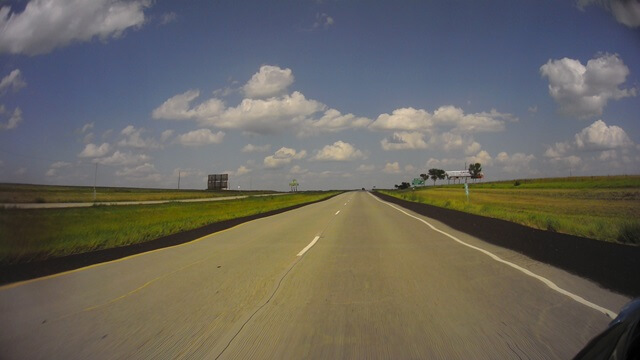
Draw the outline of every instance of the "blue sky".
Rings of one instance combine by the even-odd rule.
[[[287,190],[290,179],[296,178],[304,189],[390,187],[434,168],[456,170],[471,162],[482,162],[486,180],[576,175],[638,174],[640,169],[640,100],[640,2],[611,0],[545,1],[212,1],[33,0],[0,2],[0,182],[93,185],[96,162],[99,186],[176,187],[179,172],[183,188],[204,188],[208,173],[230,172],[232,188]]]

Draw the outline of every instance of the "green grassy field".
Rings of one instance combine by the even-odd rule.
[[[616,176],[614,177],[588,177],[522,180],[503,182],[469,184],[470,198],[468,202],[462,185],[448,185],[398,191],[391,190],[381,191],[387,194],[409,200],[514,222],[535,228],[559,232],[606,241],[633,244],[640,244],[640,176]]]
[[[221,221],[260,213],[327,198],[338,192],[305,192],[301,193],[276,196],[253,197],[242,199],[200,203],[171,203],[155,205],[115,206],[95,206],[87,208],[21,210],[17,209],[0,209],[0,265],[32,261],[101,249],[117,247],[152,240],[157,238]]]
[[[93,187],[60,186],[18,184],[12,184],[0,183],[0,203],[57,203],[80,202],[94,202],[93,193]],[[243,195],[251,195],[273,193],[272,191],[217,191],[195,190],[155,189],[131,188],[105,187],[96,187],[96,202],[135,201],[191,199]]]

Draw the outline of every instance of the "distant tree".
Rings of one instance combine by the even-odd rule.
[[[408,188],[412,185],[410,183],[406,182],[402,182],[401,185],[394,185],[396,189],[401,190],[403,190]]]
[[[436,183],[436,180],[441,179],[441,180],[445,178],[445,171],[441,169],[437,169],[433,168],[428,170],[428,174],[430,178],[434,181],[434,187]]]
[[[289,183],[290,189],[291,187],[291,192],[297,192],[299,183],[298,183],[296,179],[294,179]]]
[[[482,171],[482,167],[480,163],[473,163],[469,165],[469,169],[468,169],[472,179],[477,179],[482,177],[481,173]]]
[[[430,177],[426,174],[420,174],[419,176],[425,181],[427,181],[429,178]]]

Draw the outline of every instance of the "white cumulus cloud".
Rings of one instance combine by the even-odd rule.
[[[0,131],[4,130],[8,130],[15,129],[22,121],[22,112],[20,108],[16,108],[9,116],[6,122],[0,122]],[[0,116],[3,116],[8,113],[5,109],[3,105],[0,105]]]
[[[289,164],[294,160],[305,158],[307,154],[306,150],[296,151],[295,149],[283,147],[278,150],[272,155],[265,157],[263,161],[264,167],[268,169],[277,169]]]
[[[459,169],[463,169],[463,162],[459,159],[444,158],[444,159],[429,158],[426,164],[426,168],[436,168]]]
[[[608,126],[603,120],[597,120],[588,127],[584,128],[582,131],[575,135],[575,143],[578,149],[593,150],[608,150],[633,146],[634,142],[629,137],[623,129],[614,125]]]
[[[560,168],[591,172],[595,169],[630,167],[639,163],[640,158],[637,154],[640,148],[621,127],[613,125],[609,126],[603,120],[597,120],[574,135],[572,139],[555,143],[551,146],[547,146],[544,155],[546,162]]]
[[[11,89],[14,91],[17,91],[23,88],[27,85],[23,78],[19,69],[15,69],[6,76],[0,80],[0,94],[4,93],[6,90]]]
[[[495,161],[498,165],[502,166],[503,171],[510,173],[515,173],[526,174],[535,173],[535,170],[531,168],[531,162],[535,160],[535,156],[531,154],[517,153],[510,155],[506,152],[501,152],[496,156]]]
[[[137,177],[146,176],[152,173],[156,173],[156,169],[154,165],[149,163],[145,163],[135,167],[126,167],[123,169],[116,171],[116,175],[118,176],[133,177]]]
[[[260,146],[251,144],[247,144],[242,148],[241,152],[246,153],[261,153],[269,151],[271,147],[270,143],[265,145]]]
[[[92,123],[86,123],[80,130],[80,132],[84,134],[85,133],[90,130],[94,128],[94,122],[90,122]]]
[[[549,159],[549,163],[560,166],[567,167],[574,169],[579,166],[583,163],[581,157],[574,155],[569,155],[571,156],[560,157]]]
[[[317,29],[322,28],[326,29],[328,28],[335,23],[334,18],[325,13],[316,13],[316,21],[314,22],[313,29]]]
[[[360,164],[356,169],[356,171],[363,172],[370,172],[375,170],[375,165],[371,164],[368,165],[364,164]]]
[[[401,172],[400,167],[398,162],[391,162],[393,163],[387,162],[384,167],[383,170],[383,172],[391,174],[397,174]]]
[[[313,160],[326,161],[350,161],[363,158],[365,157],[363,153],[352,145],[348,143],[341,141],[337,141],[333,144],[324,146],[321,150],[319,150],[313,158]]]
[[[593,4],[597,4],[609,11],[611,11],[617,21],[629,27],[634,28],[640,26],[640,1],[636,0],[578,0],[577,3],[578,8],[582,10],[587,6]]]
[[[407,108],[400,108],[393,111],[392,114],[381,114],[371,125],[372,128],[378,130],[430,130],[432,127],[431,116],[427,111],[420,109],[415,109],[411,107]]]
[[[165,142],[166,141],[172,136],[173,136],[174,131],[172,130],[166,130],[161,133],[161,141]]]
[[[253,170],[252,169],[245,167],[247,166],[241,165],[238,169],[234,171],[232,170],[223,171],[222,173],[224,174],[225,173],[229,174],[229,176],[241,176],[249,173]]]
[[[214,133],[208,129],[200,129],[176,136],[176,141],[180,144],[184,146],[200,146],[210,144],[216,144],[222,142],[225,135],[225,133],[221,131]]]
[[[245,84],[243,88],[245,95],[249,98],[266,98],[275,96],[284,93],[287,89],[294,81],[294,77],[290,68],[283,69],[277,66],[267,65],[263,65],[255,75]]]
[[[476,154],[475,155],[466,157],[467,164],[468,163],[479,163],[483,165],[481,166],[490,166],[493,164],[493,160],[489,153],[484,150],[482,150]]]
[[[424,149],[428,147],[428,144],[424,140],[424,135],[419,132],[394,132],[392,136],[385,138],[381,141],[381,145],[384,150],[394,150],[417,149]]]
[[[551,146],[550,147],[549,145],[545,151],[544,156],[550,158],[558,158],[564,156],[567,152],[571,150],[572,146],[569,142],[558,142]]]
[[[514,121],[518,120],[510,114],[501,113],[493,109],[489,112],[485,112],[469,114],[465,114],[461,108],[449,105],[438,108],[433,114],[424,109],[404,108],[396,109],[390,114],[382,114],[372,123],[370,127],[375,130],[394,130],[417,131],[428,133],[433,133],[443,129],[455,132],[473,133],[480,132],[495,132],[504,130],[504,125],[506,121]]]
[[[321,103],[314,100],[308,99],[301,93],[296,91],[291,94],[267,99],[243,99],[238,106],[229,108],[219,116],[206,123],[208,125],[228,129],[239,129],[250,132],[260,134],[268,134],[291,129],[298,129],[305,119],[320,111],[324,110],[325,106]]]
[[[297,175],[301,175],[309,173],[309,170],[303,168],[298,165],[293,165],[295,166],[292,166],[289,172],[291,174]]]
[[[141,128],[136,129],[133,125],[129,125],[120,132],[125,137],[117,143],[119,146],[136,148],[141,149],[150,149],[159,148],[160,144],[152,138],[143,138],[142,134],[145,130]]]
[[[105,155],[109,152],[111,148],[108,143],[104,143],[99,146],[95,144],[91,143],[85,146],[85,147],[78,156],[84,158],[94,158],[101,157]]]
[[[200,90],[190,90],[169,98],[151,112],[154,119],[175,120],[193,120],[203,127],[226,129],[234,129],[256,134],[271,134],[285,132],[292,132],[300,137],[315,135],[325,132],[339,132],[347,129],[366,128],[372,123],[370,119],[352,114],[343,114],[315,100],[306,98],[301,92],[295,91],[289,94],[286,93],[287,88],[294,79],[290,69],[282,69],[276,66],[264,65],[243,88],[247,96],[236,105],[227,107],[223,101],[214,97],[199,103],[194,103],[200,95]]]
[[[178,16],[176,12],[168,12],[166,13],[161,15],[160,20],[160,24],[162,25],[166,25],[176,21],[178,17]]]
[[[555,60],[550,60],[540,68],[541,75],[549,79],[549,93],[558,105],[560,112],[566,115],[581,118],[586,118],[601,115],[609,100],[617,100],[627,97],[634,97],[637,91],[635,88],[623,89],[619,87],[625,82],[630,70],[616,54],[604,54],[599,57],[589,60],[585,66],[578,60],[566,58]]]
[[[348,129],[361,128],[365,128],[369,126],[372,121],[365,117],[358,117],[351,113],[343,115],[337,109],[327,109],[319,119],[308,119],[299,133],[301,135],[312,135],[319,132],[337,132]]]
[[[116,150],[112,155],[98,159],[97,162],[101,164],[108,165],[113,165],[117,166],[122,165],[133,165],[142,163],[150,161],[151,159],[148,155],[142,154],[136,154],[129,152],[123,152]]]
[[[206,121],[222,113],[225,107],[224,103],[220,100],[215,98],[210,99],[192,108],[191,107],[191,102],[200,96],[199,90],[189,90],[185,92],[174,96],[167,100],[157,108],[153,110],[152,115],[153,119],[178,120],[191,120]]]
[[[14,12],[10,6],[3,6],[0,11],[0,53],[35,55],[47,53],[58,47],[62,47],[74,42],[80,42],[89,41],[96,36],[102,40],[120,37],[127,28],[143,26],[145,19],[144,9],[149,6],[150,1],[146,0],[133,1],[103,0],[78,1],[74,0],[30,0],[22,13]]]
[[[221,100],[214,98],[208,100],[192,108],[190,103],[199,96],[199,91],[191,90],[168,99],[153,111],[152,115],[155,119],[178,120],[194,120],[202,126],[215,127],[225,129],[236,129],[259,134],[269,134],[287,130],[298,131],[307,119],[311,118],[313,114],[324,110],[326,106],[314,100],[306,99],[304,95],[297,91],[287,95],[265,99],[257,99],[245,98],[237,106],[226,108]]]
[[[48,170],[45,174],[45,176],[49,177],[53,177],[58,176],[58,171],[61,169],[69,168],[73,165],[71,163],[60,161],[51,164],[49,169]]]

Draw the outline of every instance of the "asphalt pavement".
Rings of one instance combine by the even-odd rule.
[[[47,277],[0,287],[0,359],[122,359],[126,358],[279,359],[307,358],[328,359],[378,358],[383,359],[458,359],[477,358],[563,359],[570,358],[606,325],[628,298],[602,289],[593,283],[505,249],[490,245],[438,222],[382,202],[365,192],[352,192],[288,212],[253,221],[188,243]]]

